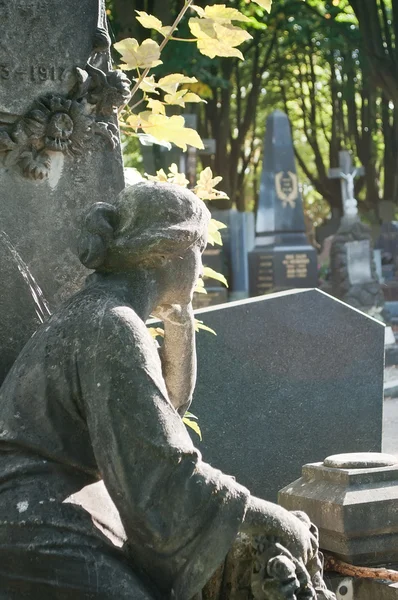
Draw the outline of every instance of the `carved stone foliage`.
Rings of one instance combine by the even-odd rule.
[[[88,64],[84,70],[76,68],[76,85],[68,96],[51,94],[38,98],[27,113],[19,118],[15,123],[0,128],[0,156],[6,166],[16,165],[24,177],[35,180],[46,180],[49,176],[51,165],[51,153],[56,152],[71,157],[81,154],[90,138],[97,134],[105,137],[114,149],[118,142],[117,126],[112,122],[118,108],[128,102],[130,95],[130,83],[123,71],[113,71],[106,73]]]

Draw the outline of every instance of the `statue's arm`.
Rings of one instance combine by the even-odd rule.
[[[190,598],[204,586],[212,573],[222,561],[236,536],[243,520],[249,492],[232,479],[202,462],[200,454],[194,447],[181,418],[169,401],[159,356],[154,343],[142,322],[131,321],[125,311],[120,318],[107,315],[89,331],[82,332],[80,349],[76,359],[82,406],[99,472],[120,514],[135,564],[147,572],[161,589],[177,588],[184,591],[175,596]]]

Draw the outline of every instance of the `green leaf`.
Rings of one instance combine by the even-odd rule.
[[[188,427],[192,429],[199,437],[202,442],[202,435],[201,430],[198,424],[194,421],[184,416],[183,419],[184,424]]]

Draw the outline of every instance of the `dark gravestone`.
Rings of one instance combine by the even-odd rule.
[[[310,245],[306,236],[302,199],[299,190],[290,125],[287,115],[280,110],[276,110],[268,117],[265,137],[263,170],[261,179],[260,194],[256,220],[256,240],[254,250],[249,253],[249,290],[251,296],[261,295],[272,290],[306,287],[313,287],[317,285],[317,251]]]
[[[302,464],[319,461],[331,454],[360,451],[381,451],[384,347],[384,325],[318,290],[297,290],[268,296],[263,298],[240,301],[198,312],[197,317],[217,332],[217,337],[204,333],[197,334],[198,380],[192,407],[193,413],[198,416],[203,435],[200,449],[205,460],[234,476],[255,494],[275,501],[278,490],[300,476]]]
[[[18,2],[0,1],[0,198],[0,277],[2,283],[0,293],[0,383],[24,344],[50,310],[79,287],[86,273],[75,255],[76,237],[82,212],[95,201],[109,201],[124,187],[123,168],[114,109],[128,98],[127,83],[119,73],[111,70],[104,1],[88,0],[18,0]]]

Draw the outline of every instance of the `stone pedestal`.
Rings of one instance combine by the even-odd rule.
[[[369,227],[360,222],[359,218],[345,218],[333,240],[331,248],[331,272],[332,294],[336,297],[356,308],[366,311],[383,306],[384,300],[373,254],[371,234]]]
[[[318,280],[317,267],[317,252],[308,242],[303,234],[302,236],[294,236],[295,240],[285,240],[281,239],[278,245],[256,246],[249,254],[249,296],[256,296],[261,295],[275,291],[281,291],[294,288],[310,288],[317,287]]]
[[[325,551],[331,552],[341,560],[359,566],[375,566],[398,563],[398,457],[377,453],[356,453],[331,456],[322,463],[306,464],[302,470],[302,477],[279,491],[279,504],[290,510],[303,510],[318,527],[320,535],[320,547]]]

